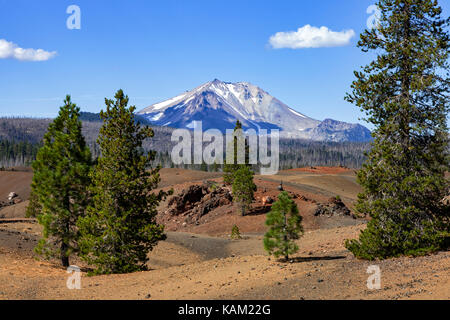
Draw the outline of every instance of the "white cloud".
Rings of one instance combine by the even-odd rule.
[[[269,38],[269,44],[275,49],[288,48],[295,49],[308,48],[331,47],[344,46],[350,43],[350,39],[356,34],[352,29],[339,32],[332,31],[324,26],[319,28],[308,25],[305,25],[296,31],[284,32],[279,32]]]
[[[33,48],[25,49],[20,47],[16,44],[8,41],[4,39],[0,39],[0,59],[4,59],[11,58],[23,61],[44,61],[48,60],[52,58],[57,54],[56,51],[49,52],[42,49],[31,49]]]

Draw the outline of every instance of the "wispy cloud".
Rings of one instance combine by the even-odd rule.
[[[24,61],[44,61],[48,60],[52,58],[57,54],[56,51],[49,52],[42,49],[35,49],[31,48],[25,49],[20,47],[16,44],[8,41],[4,39],[0,39],[0,59],[6,59],[10,58],[19,60]]]
[[[351,29],[338,32],[333,31],[324,26],[318,28],[308,24],[300,28],[296,31],[283,32],[279,32],[271,36],[269,40],[270,45],[275,49],[287,48],[294,49],[311,48],[346,46],[350,43],[351,38],[355,36],[355,32]]]

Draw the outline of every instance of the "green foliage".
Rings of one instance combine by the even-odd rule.
[[[242,216],[244,216],[248,210],[253,199],[254,193],[256,186],[253,181],[253,173],[248,166],[244,165],[240,165],[240,167],[235,171],[234,175],[233,186],[232,184],[233,201],[237,203],[240,207]]]
[[[436,0],[381,0],[377,3],[382,13],[379,28],[364,31],[358,44],[363,51],[376,50],[378,57],[360,72],[355,72],[356,79],[352,86],[353,92],[345,98],[355,104],[368,116],[367,121],[375,126],[373,133],[374,141],[366,163],[358,173],[358,181],[364,189],[358,198],[356,207],[359,213],[368,214],[373,218],[357,240],[347,240],[346,247],[358,257],[367,259],[384,258],[401,255],[418,255],[447,248],[449,243],[449,207],[441,202],[449,187],[444,175],[449,165],[447,116],[449,109],[449,90],[450,86],[448,74],[449,35],[446,29],[450,24],[450,18],[441,19],[442,10]]]
[[[242,239],[240,232],[240,231],[237,225],[233,225],[231,232],[231,239],[235,240]]]
[[[159,167],[148,170],[154,158],[154,153],[144,154],[142,144],[145,139],[153,136],[153,130],[148,127],[141,127],[134,117],[135,106],[127,107],[129,99],[120,89],[115,96],[115,100],[105,99],[106,110],[100,113],[103,123],[98,140],[101,152],[97,165],[91,176],[93,183],[90,189],[93,195],[93,204],[88,207],[87,215],[80,220],[78,225],[82,234],[82,238],[80,242],[82,258],[96,267],[95,273],[123,273],[141,270],[146,270],[147,255],[158,242],[166,238],[163,225],[158,225],[155,221],[157,203],[168,194],[162,191],[157,194],[150,192],[157,187],[160,180]]]
[[[238,204],[241,210],[241,214],[245,215],[253,199],[253,196],[256,186],[253,181],[253,173],[250,168],[249,161],[249,146],[243,135],[242,129],[242,125],[238,119],[234,130],[233,147],[232,145],[233,154],[233,162],[231,163],[225,162],[223,169],[223,176],[225,184],[232,184],[233,201]],[[244,141],[244,151],[245,163],[239,164],[238,161],[238,147],[239,141]]]
[[[50,257],[58,255],[61,259],[63,266],[68,266],[70,253],[78,251],[79,232],[76,227],[77,220],[84,215],[88,200],[87,186],[89,185],[89,174],[91,163],[91,153],[85,142],[81,129],[81,123],[78,118],[80,110],[72,103],[68,95],[57,117],[49,126],[43,141],[43,146],[39,149],[36,159],[33,163],[34,174],[32,182],[31,205],[28,214],[37,214],[38,221],[43,227],[43,237],[34,250],[38,253]]]
[[[17,166],[22,165],[29,166],[36,157],[38,151],[41,145],[37,143],[33,143],[25,141],[16,141],[0,140],[0,163],[9,166]]]
[[[266,225],[270,228],[264,237],[264,247],[267,252],[277,257],[283,256],[287,261],[290,255],[298,251],[298,247],[294,241],[300,238],[303,233],[302,218],[299,214],[296,203],[292,200],[287,192],[285,190],[279,194],[278,199],[272,206],[271,210],[267,215]]]
[[[233,160],[230,164],[225,160],[223,171],[223,175],[224,183],[229,185],[233,184],[235,173],[243,164],[238,164],[238,142],[241,139],[245,139],[243,135],[242,126],[241,122],[237,119],[234,130],[233,145],[230,149],[232,149],[233,153]],[[249,158],[249,148],[247,140],[244,141],[245,162],[248,166]]]
[[[42,209],[42,208],[39,202],[39,199],[36,193],[32,187],[31,193],[30,191],[29,203],[26,209],[25,216],[28,218],[36,217],[41,213]]]
[[[216,182],[215,181],[211,181],[210,185],[209,186],[210,191],[213,192],[216,190],[217,190],[218,186]]]

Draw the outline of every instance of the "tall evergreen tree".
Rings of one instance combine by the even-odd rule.
[[[167,194],[162,191],[156,194],[151,192],[157,185],[160,180],[159,167],[149,169],[155,156],[154,151],[145,156],[142,146],[143,140],[154,136],[153,130],[148,127],[141,127],[134,117],[135,106],[127,107],[129,99],[120,89],[115,95],[115,100],[105,99],[106,110],[100,113],[103,122],[98,139],[101,155],[92,176],[93,183],[91,190],[93,197],[93,205],[88,208],[86,216],[80,220],[79,225],[82,235],[81,247],[82,251],[82,256],[87,262],[96,266],[95,273],[123,273],[141,270],[146,270],[147,255],[158,242],[165,239],[164,226],[155,223],[156,209],[159,202]]]
[[[43,140],[43,146],[39,149],[36,159],[33,163],[32,198],[34,204],[39,210],[35,212],[39,222],[43,227],[43,237],[35,248],[36,252],[51,257],[56,255],[60,257],[63,266],[69,266],[69,255],[78,250],[79,233],[76,224],[79,218],[84,215],[88,200],[87,188],[89,184],[89,174],[91,163],[91,154],[82,134],[82,126],[79,119],[80,109],[72,102],[68,94],[56,118],[49,126]]]
[[[299,214],[296,203],[292,200],[287,192],[285,190],[279,194],[278,199],[272,206],[271,210],[267,215],[266,225],[270,228],[264,237],[264,248],[269,254],[273,254],[276,257],[283,256],[286,261],[288,260],[290,255],[298,251],[298,247],[294,241],[300,238],[303,233],[302,218]]]
[[[234,178],[232,186],[233,200],[239,206],[241,211],[241,215],[244,216],[247,212],[253,199],[256,186],[253,181],[253,173],[247,165],[241,165],[234,173]]]
[[[42,209],[40,203],[39,204],[39,199],[36,191],[34,191],[34,185],[32,184],[29,198],[29,202],[26,209],[25,215],[27,218],[36,217],[40,214]]]
[[[243,142],[244,140],[245,165],[248,165],[249,161],[249,148],[248,143],[244,137],[243,138],[242,123],[237,119],[234,131],[233,144],[232,148],[233,154],[233,159],[231,163],[229,163],[226,161],[224,162],[223,173],[223,179],[226,184],[233,184],[234,176],[236,172],[243,164],[238,164],[238,142],[241,138]]]
[[[446,29],[450,23],[450,18],[441,19],[442,10],[436,0],[379,0],[378,5],[381,12],[381,18],[377,29],[367,30],[362,34],[358,46],[365,52],[372,50],[378,53],[378,57],[360,72],[355,72],[356,80],[352,86],[353,92],[345,98],[355,104],[368,116],[366,120],[374,125],[374,142],[367,161],[357,175],[363,190],[358,199],[357,211],[372,216],[366,230],[362,231],[358,240],[347,241],[346,246],[358,257],[370,259],[410,254],[415,255],[437,250],[449,245],[449,207],[440,202],[447,191],[448,185],[443,174],[449,169],[447,114],[449,110],[449,75],[448,71],[449,35]]]

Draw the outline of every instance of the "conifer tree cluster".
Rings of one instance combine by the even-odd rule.
[[[442,11],[436,0],[381,0],[377,3],[382,15],[377,29],[367,30],[362,34],[358,45],[364,52],[375,51],[379,54],[375,60],[355,74],[356,78],[352,86],[353,92],[345,98],[355,104],[368,116],[367,121],[375,126],[373,133],[374,141],[366,163],[358,174],[358,180],[364,191],[358,197],[357,210],[364,214],[369,214],[372,218],[358,240],[347,241],[345,246],[358,257],[368,259],[383,258],[405,254],[417,255],[449,247],[449,207],[441,202],[449,188],[444,176],[449,167],[447,116],[449,109],[449,92],[450,88],[448,59],[450,43],[448,29],[450,18],[441,18]]]
[[[106,111],[101,112],[103,123],[98,139],[101,155],[96,161],[92,161],[90,151],[81,132],[80,110],[70,100],[68,95],[56,119],[50,124],[41,147],[33,164],[34,173],[32,187],[32,206],[28,211],[29,216],[35,215],[44,228],[43,237],[35,250],[49,257],[59,255],[63,266],[69,266],[69,258],[74,252],[95,268],[95,273],[122,273],[146,269],[147,254],[159,241],[165,239],[163,227],[155,222],[156,208],[160,200],[166,196],[166,192],[151,193],[160,180],[158,167],[148,170],[154,158],[154,153],[144,154],[142,144],[145,139],[153,136],[153,131],[147,127],[141,127],[134,117],[135,106],[128,107],[128,98],[120,89],[115,96],[115,100],[105,99]]]
[[[25,166],[29,166],[35,158],[40,145],[32,143],[28,141],[15,141],[3,140],[3,136],[0,140],[0,167],[8,167],[24,165]]]

